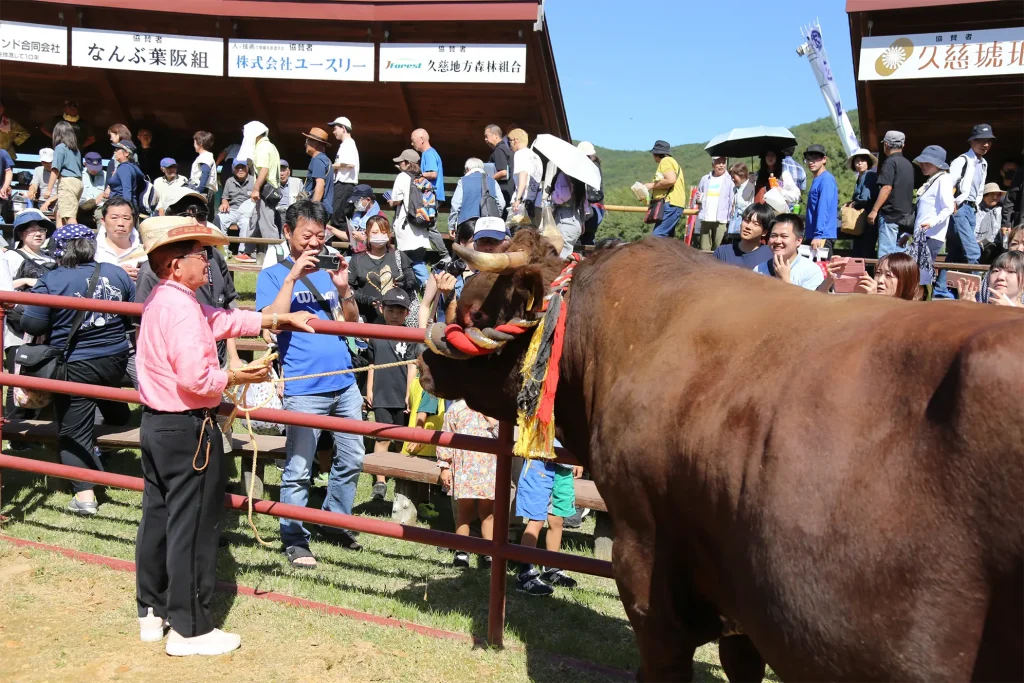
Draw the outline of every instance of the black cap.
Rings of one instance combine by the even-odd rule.
[[[403,290],[397,287],[393,287],[385,293],[382,300],[383,306],[395,305],[410,309],[411,304],[409,295]]]
[[[654,144],[653,148],[651,149],[651,153],[655,155],[659,155],[663,156],[671,154],[671,149],[669,143],[665,141],[661,140],[657,140]]]
[[[973,127],[971,135],[968,139],[969,142],[977,139],[995,139],[995,136],[990,125],[988,124],[978,124]]]
[[[824,146],[820,144],[810,144],[806,149],[803,156],[818,154],[823,156],[827,156],[826,150]]]
[[[372,198],[374,195],[372,188],[367,184],[359,184],[354,187],[349,196],[347,202],[350,203],[354,203],[359,199],[368,197]]]

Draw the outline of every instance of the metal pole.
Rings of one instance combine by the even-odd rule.
[[[506,584],[507,563],[509,548],[509,521],[510,509],[512,456],[509,452],[513,443],[514,424],[508,422],[500,422],[498,440],[507,452],[497,456],[493,521],[492,559],[489,596],[488,629],[488,644],[493,647],[503,647],[503,635],[505,620]]]

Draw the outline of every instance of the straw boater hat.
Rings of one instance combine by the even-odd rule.
[[[146,254],[150,254],[154,250],[167,244],[184,241],[196,241],[205,246],[222,246],[229,243],[227,238],[219,229],[198,223],[194,218],[187,216],[163,216],[149,218],[143,221],[140,226],[140,234]]]

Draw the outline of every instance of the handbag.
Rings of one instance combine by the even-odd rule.
[[[265,182],[260,190],[260,198],[269,208],[274,209],[282,201],[282,194],[280,189],[273,186],[268,182]]]
[[[644,221],[645,224],[653,224],[661,222],[664,218],[665,206],[665,197],[651,201],[645,214]]]
[[[67,359],[73,351],[78,332],[88,311],[79,309],[72,320],[67,341],[63,350],[44,343],[28,343],[20,345],[15,354],[15,362],[18,367],[17,374],[44,379],[67,380]],[[85,293],[92,295],[98,282],[100,267],[100,263],[96,262]],[[42,407],[38,404],[44,399],[31,394],[46,393],[50,392],[34,392],[30,390],[24,390],[26,395],[23,407],[28,407],[29,402],[33,407]],[[46,405],[50,400],[46,400],[41,405]],[[19,405],[24,401],[18,401]]]
[[[845,234],[853,236],[859,236],[863,234],[867,223],[867,212],[863,209],[858,209],[844,205],[841,209],[841,223],[840,230]]]

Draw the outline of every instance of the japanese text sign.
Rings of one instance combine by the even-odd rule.
[[[864,37],[860,53],[859,80],[883,80],[1024,74],[1024,27],[944,32],[898,36],[882,36]]]
[[[72,28],[72,66],[196,75],[223,76],[223,56],[224,42],[222,38],[186,36]]]
[[[469,44],[380,44],[379,81],[475,83],[526,83],[526,46],[521,44],[470,45]]]
[[[231,39],[229,43],[228,64],[228,76],[233,77],[300,79],[347,81],[374,81],[374,44],[348,43],[279,41]]]
[[[65,27],[2,21],[0,25],[0,59],[59,65],[67,65],[67,31]]]

